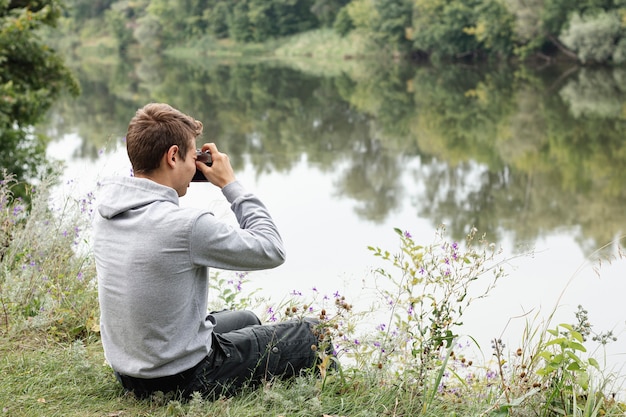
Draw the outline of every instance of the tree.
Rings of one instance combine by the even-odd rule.
[[[321,26],[326,27],[332,27],[339,12],[342,8],[350,2],[350,0],[315,0],[311,8],[311,12],[316,16],[319,21]]]
[[[614,55],[619,44],[621,28],[620,16],[615,12],[602,12],[595,15],[582,16],[577,13],[573,14],[569,22],[568,27],[564,30],[559,38],[570,50],[575,51],[581,62],[585,63],[590,61],[603,63],[609,61]]]
[[[375,7],[378,13],[379,19],[377,19],[374,25],[375,36],[380,41],[394,50],[405,52],[410,48],[410,40],[407,36],[407,31],[410,27],[412,22],[412,1],[406,0],[380,0],[375,3]]]
[[[576,53],[567,47],[560,35],[564,34],[572,44],[589,46],[599,41],[596,37],[598,30],[605,33],[615,34],[609,18],[599,17],[605,13],[624,16],[626,12],[626,1],[622,0],[505,0],[508,9],[515,17],[516,36],[518,44],[517,53],[523,57],[536,53],[549,53],[556,48],[571,59],[579,59]],[[619,57],[621,53],[617,47],[616,53]]]
[[[12,2],[8,0],[0,0],[0,98],[0,167],[12,172],[21,180],[36,176],[39,168],[46,157],[42,149],[45,138],[32,132],[32,126],[41,121],[49,108],[62,92],[67,91],[77,96],[79,90],[79,85],[59,55],[42,41],[41,30],[46,27],[54,27],[62,10],[60,0],[47,0]],[[31,153],[30,146],[35,148]]]
[[[481,50],[482,46],[478,39],[473,34],[468,32],[469,28],[475,27],[478,21],[477,10],[481,5],[482,0],[468,0],[464,1],[452,0],[415,0],[415,9],[412,24],[414,48],[431,55],[443,57],[460,58],[474,55]]]
[[[230,3],[223,2],[219,2],[211,8],[206,8],[203,14],[208,26],[207,30],[217,38],[220,39],[228,37],[228,22],[231,11],[228,5]]]

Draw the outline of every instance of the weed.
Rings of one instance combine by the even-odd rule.
[[[56,208],[51,202],[50,191],[55,179],[51,178],[27,190],[31,203],[28,208],[20,198],[12,199],[11,187],[17,183],[10,175],[5,175],[0,184],[0,223],[2,227],[0,237],[0,300],[3,330],[18,329],[24,326],[43,326],[60,337],[75,338],[87,334],[97,322],[97,304],[95,300],[95,269],[91,257],[82,252],[86,245],[85,234],[88,230],[93,198],[91,194],[82,199],[68,200]]]

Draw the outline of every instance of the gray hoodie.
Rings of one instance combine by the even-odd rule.
[[[208,267],[240,271],[272,268],[282,264],[286,258],[283,243],[269,212],[257,197],[245,191],[239,182],[232,183],[221,189],[240,225],[239,229],[217,219],[206,210],[179,207],[177,191],[147,179],[119,177],[103,181],[98,199],[99,205],[94,224],[94,249],[98,278],[101,335],[106,359],[118,373],[141,378],[152,378],[176,374],[194,366],[210,352],[212,324],[207,321]]]

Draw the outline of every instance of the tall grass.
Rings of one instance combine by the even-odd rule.
[[[94,263],[85,248],[89,246],[83,238],[89,229],[89,218],[93,196],[89,195],[79,199],[68,199],[56,205],[52,202],[50,191],[54,184],[54,178],[45,180],[39,184],[28,188],[28,202],[14,197],[10,189],[17,184],[12,176],[6,174],[0,184],[0,326],[4,332],[26,328],[40,327],[58,336],[72,338],[83,336],[96,325],[97,309]]]
[[[322,294],[314,288],[308,296],[295,291],[279,302],[255,298],[255,292],[246,292],[247,275],[214,273],[211,308],[258,308],[268,322],[313,315],[320,319],[319,335],[328,349],[318,349],[321,360],[316,373],[305,374],[290,381],[269,381],[259,388],[248,388],[235,397],[210,402],[198,396],[185,403],[162,394],[143,401],[124,394],[104,359],[98,333],[95,276],[88,235],[94,201],[91,194],[59,203],[50,199],[51,181],[45,181],[29,191],[30,203],[12,197],[11,190],[17,182],[7,175],[0,184],[0,304],[2,315],[0,332],[0,402],[3,414],[14,416],[48,415],[79,416],[256,416],[261,415],[322,416],[623,416],[626,407],[612,396],[612,380],[586,352],[588,319],[583,308],[578,310],[575,323],[541,324],[528,323],[522,347],[510,353],[500,339],[493,340],[492,351],[482,353],[493,360],[479,361],[464,352],[475,342],[458,336],[465,311],[486,296],[506,273],[501,250],[471,228],[464,242],[450,241],[442,227],[431,244],[418,243],[409,233],[396,229],[399,245],[396,251],[371,246],[372,253],[386,265],[376,271],[375,289],[381,304],[372,310],[360,310],[344,294]],[[605,334],[603,340],[610,343],[614,336]]]

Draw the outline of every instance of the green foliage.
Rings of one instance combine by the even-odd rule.
[[[110,33],[97,33],[98,37],[113,35],[118,41],[120,51],[126,51],[133,41],[132,34],[143,45],[172,48],[198,41],[206,36],[215,39],[230,39],[240,43],[262,42],[325,27],[333,27],[342,37],[354,29],[375,40],[387,51],[406,56],[418,54],[438,59],[475,59],[494,58],[506,60],[516,55],[525,58],[538,55],[545,58],[561,52],[571,59],[580,59],[572,48],[581,48],[590,52],[603,38],[608,44],[609,38],[596,30],[606,30],[604,21],[584,24],[575,20],[575,16],[598,16],[604,13],[623,16],[626,8],[621,0],[376,0],[243,0],[235,2],[224,0],[186,0],[182,2],[135,0],[104,0],[88,4],[83,0],[70,0],[75,7],[68,12],[76,21],[71,30],[91,26],[92,20],[106,18]],[[626,55],[626,42],[620,33],[611,53],[612,62],[623,63]],[[137,28],[148,23],[148,30],[143,31],[148,37],[139,38]],[[569,42],[564,42],[558,36],[566,31]],[[583,52],[583,59],[591,59]],[[572,42],[579,46],[569,46]]]
[[[226,277],[222,277],[220,272],[215,272],[211,277],[210,283],[209,300],[212,307],[210,307],[213,311],[225,309],[234,310],[242,310],[249,309],[256,306],[259,301],[254,299],[253,296],[258,290],[245,294],[241,291],[248,282],[247,273],[235,273]]]
[[[476,25],[465,29],[466,33],[474,35],[483,47],[487,50],[490,55],[494,54],[504,58],[511,56],[516,42],[514,31],[514,16],[508,10],[501,0],[486,0],[482,2],[477,11],[478,16]]]
[[[311,7],[311,12],[316,16],[322,27],[333,27],[336,18],[341,9],[351,1],[349,0],[315,0]]]
[[[444,57],[460,58],[481,52],[481,45],[477,38],[466,31],[477,25],[478,19],[476,12],[481,4],[481,0],[460,1],[452,0],[416,0],[413,18],[413,36],[414,48],[432,55]]]
[[[611,19],[603,15],[610,15],[623,14],[624,5],[622,0],[510,0],[506,0],[507,5],[511,13],[515,16],[517,41],[516,53],[524,58],[536,52],[551,54],[556,48],[567,56],[575,59],[580,49],[584,52],[577,57],[583,61],[599,58],[604,62],[610,57],[606,50],[612,48],[606,43],[615,40],[615,27]],[[596,54],[590,50],[595,46],[603,49]]]
[[[68,13],[71,13],[77,20],[82,21],[100,17],[107,11],[116,0],[64,0]]]
[[[355,26],[346,7],[340,9],[337,15],[333,25],[333,29],[340,35],[344,37],[352,30],[356,27]]]
[[[39,30],[44,26],[54,26],[60,12],[60,3],[53,0],[43,2],[29,2],[19,7],[15,5],[7,3],[0,9],[0,60],[2,64],[0,72],[0,94],[4,97],[2,101],[0,126],[6,128],[17,122],[20,127],[36,123],[54,100],[64,89],[68,89],[73,93],[78,93],[78,85],[63,63],[62,59],[40,39]]]
[[[253,38],[250,19],[248,14],[249,10],[247,2],[237,2],[234,7],[232,14],[231,14],[228,22],[229,30],[229,36],[236,41],[241,42],[250,42]]]
[[[53,102],[66,90],[77,96],[79,89],[78,83],[64,64],[60,56],[42,40],[41,31],[44,27],[54,26],[61,12],[61,2],[54,0],[47,1],[17,2],[0,2],[0,98],[0,162],[0,167],[17,175],[21,179],[31,179],[39,175],[44,157],[45,137],[32,132],[32,126],[41,121]],[[29,145],[34,148],[35,154],[30,154]]]
[[[206,9],[204,12],[204,17],[207,21],[207,31],[218,39],[227,38],[229,32],[228,19],[231,12],[230,8],[226,2],[218,2],[213,9]]]
[[[375,3],[373,0],[352,0],[345,8],[355,28],[364,31],[371,31],[379,18]]]
[[[606,62],[612,59],[616,51],[620,37],[626,38],[626,30],[622,29],[619,15],[615,11],[611,12],[603,12],[592,15],[586,15],[582,16],[577,13],[572,14],[568,25],[559,37],[564,44],[570,49],[575,52],[582,63],[590,62]]]
[[[133,33],[128,24],[129,17],[133,12],[131,8],[127,5],[116,3],[113,8],[109,9],[104,12],[105,21],[112,35],[117,41],[118,52],[121,56],[125,56],[130,46],[134,40]],[[156,32],[148,35],[149,36],[156,36]]]
[[[593,358],[584,359],[581,355],[588,351],[583,344],[584,340],[582,334],[575,330],[573,325],[561,324],[554,329],[547,330],[550,337],[539,349],[536,357],[541,359],[543,366],[534,372],[543,379],[543,384],[548,387],[546,395],[547,399],[546,408],[554,408],[561,411],[566,415],[577,411],[577,403],[582,396],[588,395],[592,376],[589,369],[594,368],[599,371],[600,369],[598,362]]]
[[[410,40],[407,35],[411,25],[412,7],[413,2],[409,0],[381,0],[374,3],[378,18],[374,23],[372,30],[375,38],[388,48],[398,50],[404,53],[408,52],[410,45]]]

